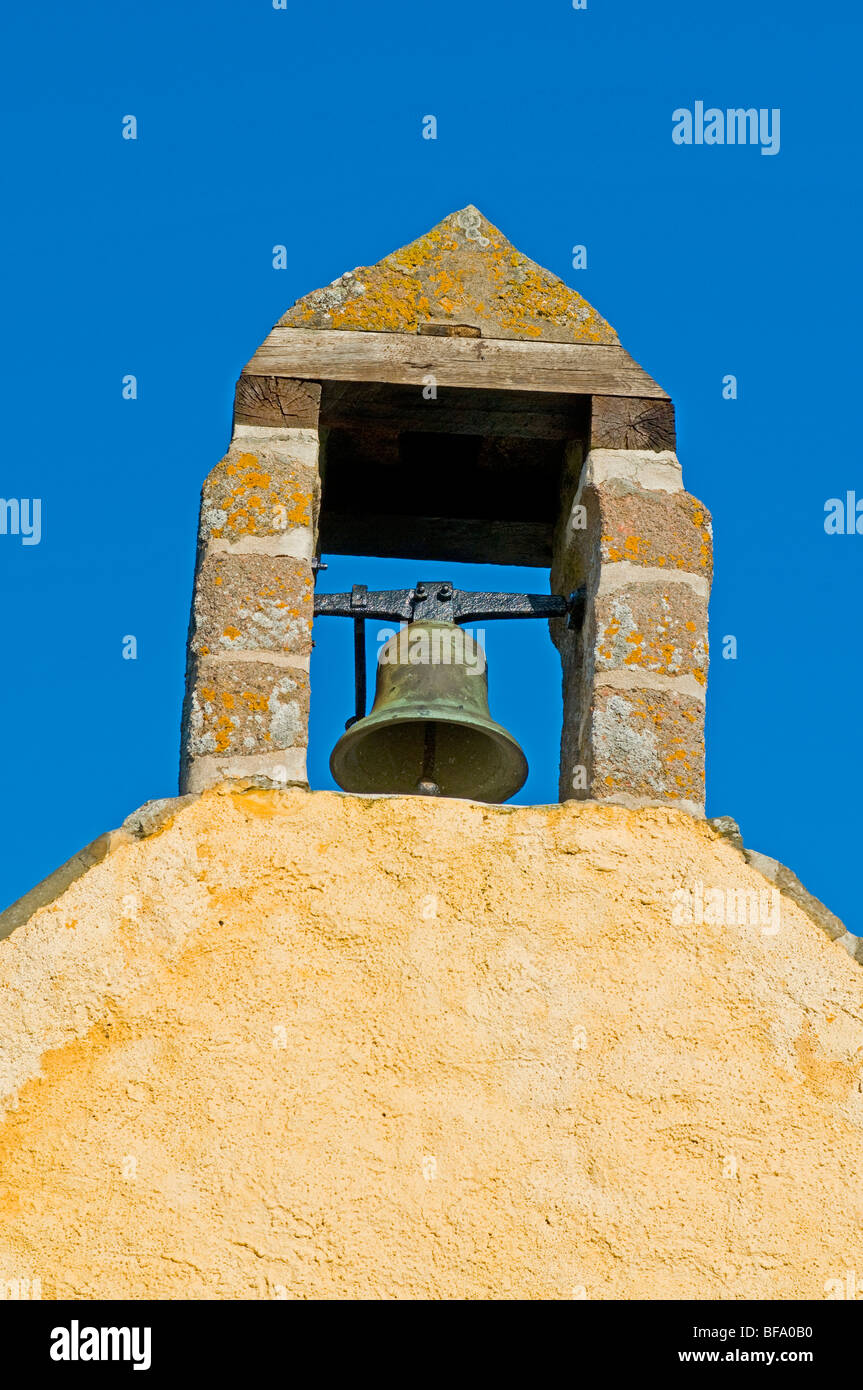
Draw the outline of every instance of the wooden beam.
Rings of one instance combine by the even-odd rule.
[[[439,387],[449,386],[591,395],[631,396],[667,400],[667,395],[620,346],[421,336],[417,334],[286,328],[275,327],[245,368],[244,375],[286,377],[317,380],[383,381],[422,387],[424,377],[433,376]]]
[[[629,396],[596,396],[592,401],[590,440],[590,448],[646,450],[653,451],[674,450],[676,446],[674,407],[669,399],[647,399]]]
[[[319,383],[275,376],[250,376],[243,374],[237,383],[234,408],[234,424],[316,428],[318,423],[321,388]]]
[[[590,414],[590,398],[573,395],[514,391],[485,391],[449,387],[435,399],[426,399],[415,387],[385,383],[324,382],[320,411],[320,428],[364,429],[375,423],[384,423],[401,431],[478,435],[486,438],[497,437],[568,440],[577,437],[587,439]],[[250,377],[241,380],[253,381],[266,379]]]
[[[413,559],[441,563],[446,561],[527,566],[549,569],[551,564],[553,526],[547,523],[457,519],[435,517],[346,514],[333,513],[324,508],[321,515],[320,544],[322,553]]]

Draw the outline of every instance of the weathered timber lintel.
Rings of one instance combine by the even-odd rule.
[[[380,381],[421,386],[425,375],[433,375],[438,385],[648,398],[667,400],[667,395],[621,346],[536,342],[496,339],[431,337],[401,333],[275,328],[244,369],[244,376],[296,377],[308,380]]]

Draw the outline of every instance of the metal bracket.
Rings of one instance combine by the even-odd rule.
[[[582,626],[586,591],[580,588],[569,596],[456,590],[449,580],[418,581],[413,589],[368,592],[364,585],[355,585],[350,593],[316,593],[314,600],[314,615],[408,622],[429,621],[464,623],[500,619],[567,618],[569,627],[576,630]]]

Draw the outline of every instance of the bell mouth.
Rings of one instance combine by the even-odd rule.
[[[429,794],[420,786],[424,781],[436,784],[440,796],[501,804],[521,790],[528,773],[528,763],[518,743],[505,728],[488,719],[480,725],[466,722],[464,712],[454,707],[451,715],[436,702],[434,710],[422,705],[372,714],[352,725],[335,745],[330,758],[330,770],[339,787],[348,792],[372,794]],[[433,726],[434,763],[429,768],[427,728]]]

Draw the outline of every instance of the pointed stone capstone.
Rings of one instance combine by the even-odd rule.
[[[578,294],[553,274],[523,255],[472,205],[451,214],[418,239],[383,258],[378,264],[346,272],[329,286],[304,296],[279,320],[278,327],[403,332],[421,332],[424,325],[476,327],[483,337],[535,341],[616,345],[619,341],[614,329]]]

